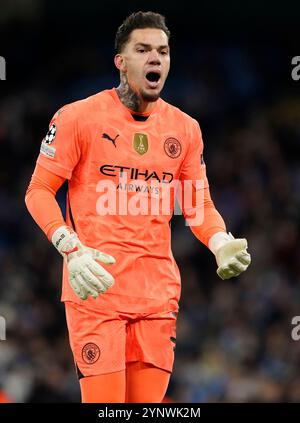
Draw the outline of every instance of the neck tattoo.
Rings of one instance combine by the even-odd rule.
[[[141,101],[138,95],[133,91],[128,82],[128,80],[126,74],[122,73],[121,76],[121,80],[120,84],[117,88],[116,90],[119,97],[121,101],[126,107],[135,112],[139,112],[140,111]]]

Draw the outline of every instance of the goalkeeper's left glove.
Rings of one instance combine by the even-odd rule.
[[[239,239],[234,238],[231,233],[228,234],[224,232],[218,232],[210,238],[209,242],[209,246],[210,250],[214,253],[218,267],[217,272],[218,276],[222,279],[228,279],[232,277],[238,276],[247,269],[251,261],[251,257],[247,250],[247,241],[245,238]]]

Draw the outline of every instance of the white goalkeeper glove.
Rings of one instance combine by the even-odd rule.
[[[247,250],[247,241],[245,238],[239,239],[234,238],[231,233],[228,234],[224,232],[218,232],[210,238],[209,242],[209,246],[210,250],[214,253],[218,267],[217,272],[218,276],[222,279],[228,279],[232,277],[238,276],[247,269],[251,261],[251,257]]]
[[[52,242],[55,247],[63,257],[67,264],[69,275],[69,280],[72,287],[79,299],[86,300],[90,294],[93,298],[97,298],[99,294],[103,293],[114,284],[114,277],[104,269],[97,261],[107,264],[115,264],[115,259],[109,255],[92,248],[84,246],[80,241],[76,233],[70,228],[66,226],[61,226],[53,233]]]

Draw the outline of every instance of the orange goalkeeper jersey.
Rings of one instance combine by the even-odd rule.
[[[97,249],[115,257],[117,263],[106,268],[115,278],[115,285],[95,300],[91,298],[83,302],[74,293],[68,281],[66,265],[64,266],[62,300],[88,304],[90,306],[129,312],[152,312],[177,309],[180,295],[180,274],[171,250],[170,220],[173,214],[172,197],[169,209],[158,212],[156,201],[161,201],[160,192],[177,181],[201,181],[199,190],[208,189],[205,167],[202,157],[203,144],[198,123],[182,111],[159,98],[147,120],[135,120],[130,111],[121,102],[115,89],[103,91],[86,99],[67,105],[57,112],[51,121],[48,133],[42,143],[38,164],[57,175],[69,180],[67,216],[67,223],[74,228],[83,244]],[[209,237],[225,228],[220,217],[215,226],[210,225],[208,232],[203,226],[202,241],[207,244]],[[151,210],[152,202],[156,206]]]

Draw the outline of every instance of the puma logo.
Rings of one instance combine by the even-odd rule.
[[[117,135],[116,136],[114,139],[109,136],[108,134],[104,133],[103,132],[102,137],[103,139],[107,139],[111,141],[115,147],[116,149],[116,144],[115,142],[116,140],[119,136],[119,134]]]

